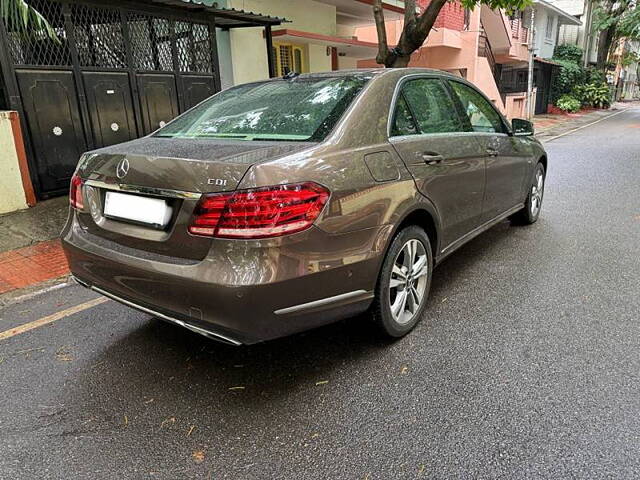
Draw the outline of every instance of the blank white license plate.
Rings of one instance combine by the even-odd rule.
[[[104,216],[161,227],[165,227],[168,223],[172,214],[172,208],[166,204],[166,200],[108,191],[105,198]]]

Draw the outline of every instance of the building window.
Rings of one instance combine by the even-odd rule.
[[[273,52],[276,74],[276,76],[282,76],[292,71],[299,73],[304,73],[308,71],[306,53],[303,46],[294,44],[274,43]]]
[[[471,10],[467,8],[464,9],[463,25],[463,29],[464,31],[468,31],[470,26],[471,18]]]
[[[545,33],[545,38],[548,39],[552,39],[553,37],[554,16],[548,16],[547,19]]]

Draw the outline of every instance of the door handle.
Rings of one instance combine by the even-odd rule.
[[[422,158],[427,165],[434,165],[440,163],[444,160],[443,156],[439,154],[431,152],[426,152],[422,154]]]
[[[491,157],[497,157],[499,154],[500,153],[496,150],[492,148],[487,148],[486,150],[487,154]]]

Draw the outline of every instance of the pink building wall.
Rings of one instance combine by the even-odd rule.
[[[474,9],[470,14],[468,30],[464,30],[464,8],[458,1],[445,4],[435,23],[436,30],[431,31],[424,45],[411,56],[410,66],[429,68],[448,71],[455,74],[461,74],[464,70],[466,79],[473,83],[484,92],[500,111],[510,118],[522,115],[521,97],[511,96],[504,105],[487,58],[478,54],[479,33],[481,28],[480,15],[480,8]],[[387,22],[387,36],[389,45],[397,43],[402,31],[402,21]],[[514,42],[514,47],[506,54],[497,58],[505,63],[523,59],[516,56],[526,57],[519,42]],[[356,29],[358,39],[377,43],[377,35],[375,25]],[[374,59],[358,60],[358,67],[374,67],[379,66]],[[426,7],[428,0],[417,0],[420,7]]]

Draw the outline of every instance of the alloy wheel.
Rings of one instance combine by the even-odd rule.
[[[539,169],[536,173],[536,177],[531,189],[531,198],[530,207],[532,216],[535,217],[538,213],[541,207],[542,200],[544,188],[544,173]]]
[[[412,239],[407,241],[394,259],[389,286],[389,302],[390,310],[394,320],[399,324],[403,325],[411,322],[425,299],[425,295],[428,282],[429,262],[425,247],[419,239]]]

